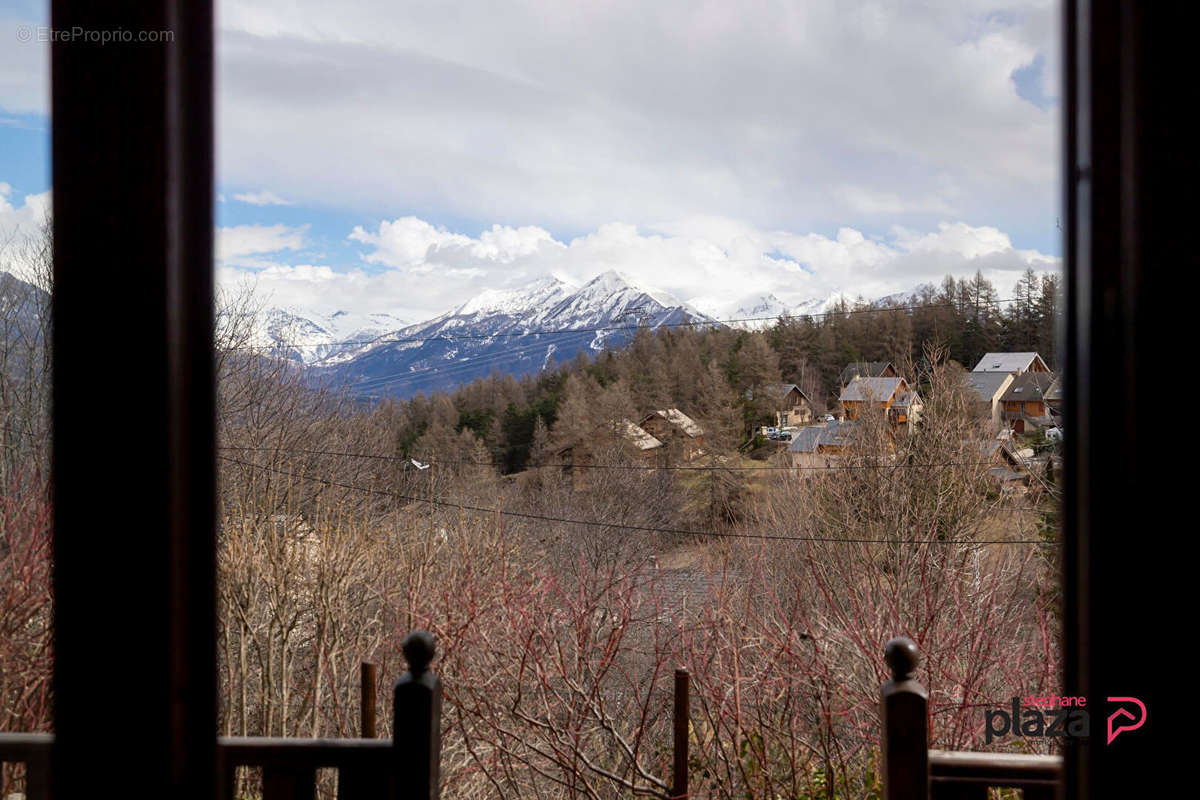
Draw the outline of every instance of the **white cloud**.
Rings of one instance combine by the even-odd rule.
[[[306,245],[306,234],[309,226],[290,227],[282,224],[268,225],[253,224],[219,228],[217,232],[216,249],[217,259],[225,264],[258,267],[270,266],[271,262],[254,257],[303,249]]]
[[[51,210],[51,191],[25,195],[19,205],[15,204],[13,187],[6,182],[0,182],[0,271],[7,271],[26,279],[35,277],[30,271],[29,258]]]
[[[37,234],[49,215],[51,208],[51,191],[34,194],[25,194],[19,206],[14,204],[14,192],[12,186],[5,182],[0,182],[0,241],[15,236]]]
[[[926,228],[943,219],[989,220],[1019,239],[1051,239],[1057,203],[1057,113],[1019,97],[1012,74],[1042,58],[1043,93],[1052,98],[1058,73],[1057,18],[1053,0],[935,0],[918,6],[850,0],[820,0],[744,7],[673,0],[650,4],[627,0],[599,3],[532,0],[500,6],[480,0],[451,0],[433,5],[354,2],[331,6],[311,0],[225,0],[220,13],[220,159],[223,178],[247,185],[269,185],[295,201],[332,203],[371,214],[394,207],[432,219],[534,221],[552,230],[588,231],[616,218],[643,224],[708,216],[745,219],[760,229],[828,230],[841,223],[876,232],[896,223]]]
[[[425,264],[429,251],[438,246],[457,243],[470,243],[469,237],[450,233],[442,228],[438,228],[418,218],[411,216],[381,223],[377,232],[371,233],[358,226],[354,227],[349,239],[374,246],[374,250],[365,257],[368,262],[397,267],[413,267]]]
[[[258,206],[285,206],[294,204],[267,190],[254,193],[241,193],[233,195],[234,199],[247,204]]]
[[[340,271],[327,266],[268,264],[254,275],[259,287],[281,304],[365,313],[383,310],[417,322],[456,307],[484,289],[508,289],[550,274],[577,285],[608,269],[616,269],[641,284],[724,313],[732,312],[744,298],[772,293],[789,305],[827,298],[835,294],[873,298],[911,290],[923,283],[939,283],[946,274],[965,276],[981,271],[1006,295],[1026,268],[1057,270],[1058,259],[1039,252],[1014,248],[1008,235],[993,227],[946,222],[927,232],[895,227],[887,237],[873,238],[852,227],[841,227],[834,236],[757,228],[739,220],[700,217],[644,231],[633,224],[613,222],[566,241],[558,241],[541,228],[494,226],[473,237],[434,226],[414,216],[381,223],[374,233],[357,226],[348,239],[363,246],[362,261],[385,269]],[[247,269],[227,270],[226,279],[248,275]]]

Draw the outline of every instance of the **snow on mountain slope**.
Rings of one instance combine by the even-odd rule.
[[[732,299],[709,297],[692,298],[691,303],[711,317],[726,323],[733,327],[755,330],[769,328],[779,317],[819,314],[833,304],[840,295],[835,295],[821,299],[810,299],[795,303],[787,303],[772,293],[750,295]]]
[[[696,309],[666,293],[639,285],[617,271],[608,271],[577,288],[551,276],[515,289],[485,291],[445,314],[428,321],[405,327],[352,351],[346,351],[317,365],[361,396],[409,396],[417,392],[447,389],[496,371],[516,375],[536,373],[559,360],[569,360],[581,349],[591,354],[625,342],[640,324],[653,328],[692,320],[714,322]]]
[[[309,365],[326,362],[404,325],[402,320],[388,313],[355,314],[340,310],[327,314],[309,309],[276,307],[264,311],[255,334],[255,344],[284,354],[288,357]]]

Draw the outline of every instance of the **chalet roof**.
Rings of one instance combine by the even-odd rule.
[[[849,362],[841,373],[841,385],[846,386],[856,377],[879,377],[890,366],[892,362],[880,361]]]
[[[884,402],[891,398],[905,382],[903,378],[855,377],[843,390],[839,399],[843,402]]]
[[[798,430],[794,435],[788,448],[788,452],[805,453],[816,453],[821,445],[829,446],[844,445],[846,439],[854,427],[854,422],[842,421],[804,427]]]
[[[988,470],[990,476],[1001,483],[1024,481],[1025,477],[1020,473],[1001,467],[995,467]]]
[[[1045,391],[1044,396],[1046,400],[1053,401],[1061,401],[1063,398],[1062,375],[1057,375]]]
[[[697,437],[703,435],[703,429],[692,419],[677,409],[673,409],[656,410],[649,413],[642,417],[639,424],[644,423],[653,416],[657,415],[663,418],[672,424],[682,429],[685,434],[691,437]]]
[[[979,451],[985,458],[989,459],[998,456],[1002,457],[1008,464],[1015,466],[1020,464],[1021,460],[1006,443],[993,439],[978,442]]]
[[[766,387],[769,392],[778,399],[782,399],[793,390],[797,391],[803,398],[811,404],[811,399],[797,384],[788,383],[784,384],[773,384]]]
[[[901,391],[897,394],[893,402],[893,407],[897,407],[908,408],[914,405],[922,405],[922,401],[915,390]]]
[[[1044,394],[1054,379],[1050,373],[1038,372],[1025,372],[1015,377],[1000,399],[1006,402],[1040,401],[1044,399]]]
[[[991,402],[1002,389],[1006,387],[1007,382],[1013,377],[1010,372],[989,372],[976,371],[967,374],[966,379],[967,388],[977,395],[980,400]]]
[[[639,426],[627,419],[614,420],[604,423],[600,423],[594,429],[594,434],[611,434],[618,435],[642,451],[663,447],[663,442]],[[558,449],[556,453],[561,456],[570,451],[584,440],[577,440]]]
[[[999,372],[1016,373],[1023,372],[1029,369],[1035,359],[1041,360],[1039,355],[1035,352],[989,352],[984,355],[974,368],[973,372]]]
[[[621,435],[642,451],[663,447],[663,442],[626,418],[617,422],[617,428]]]

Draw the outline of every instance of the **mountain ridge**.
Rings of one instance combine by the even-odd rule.
[[[518,376],[535,373],[557,362],[573,358],[580,349],[593,355],[627,340],[633,329],[642,325],[652,328],[674,325],[690,320],[713,325],[721,324],[668,293],[640,285],[615,270],[605,271],[578,287],[554,277],[545,277],[514,289],[486,290],[438,317],[399,329],[371,342],[312,364],[320,373],[363,397],[410,396],[417,392],[451,388],[497,371]]]
[[[575,356],[581,350],[592,356],[627,341],[638,326],[657,328],[692,321],[707,325],[728,325],[750,330],[766,328],[779,316],[820,313],[846,295],[842,291],[823,299],[787,304],[771,293],[751,294],[739,299],[698,298],[688,301],[639,282],[612,268],[579,285],[550,275],[514,287],[485,289],[438,316],[412,324],[388,326],[399,319],[392,314],[323,315],[298,309],[271,308],[267,316],[269,324],[261,336],[289,356],[313,368],[314,372],[364,398],[406,397],[416,393],[449,389],[496,371],[517,376],[534,373]],[[282,334],[298,330],[299,342]],[[724,316],[715,312],[717,308],[734,308]]]

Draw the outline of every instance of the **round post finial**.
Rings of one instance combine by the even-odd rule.
[[[436,652],[435,641],[432,635],[424,631],[414,631],[405,638],[402,647],[404,655],[409,664],[409,671],[414,678],[426,672]]]
[[[889,667],[893,680],[898,682],[913,679],[920,659],[919,651],[915,643],[907,637],[897,637],[888,641],[885,647],[885,660]]]

